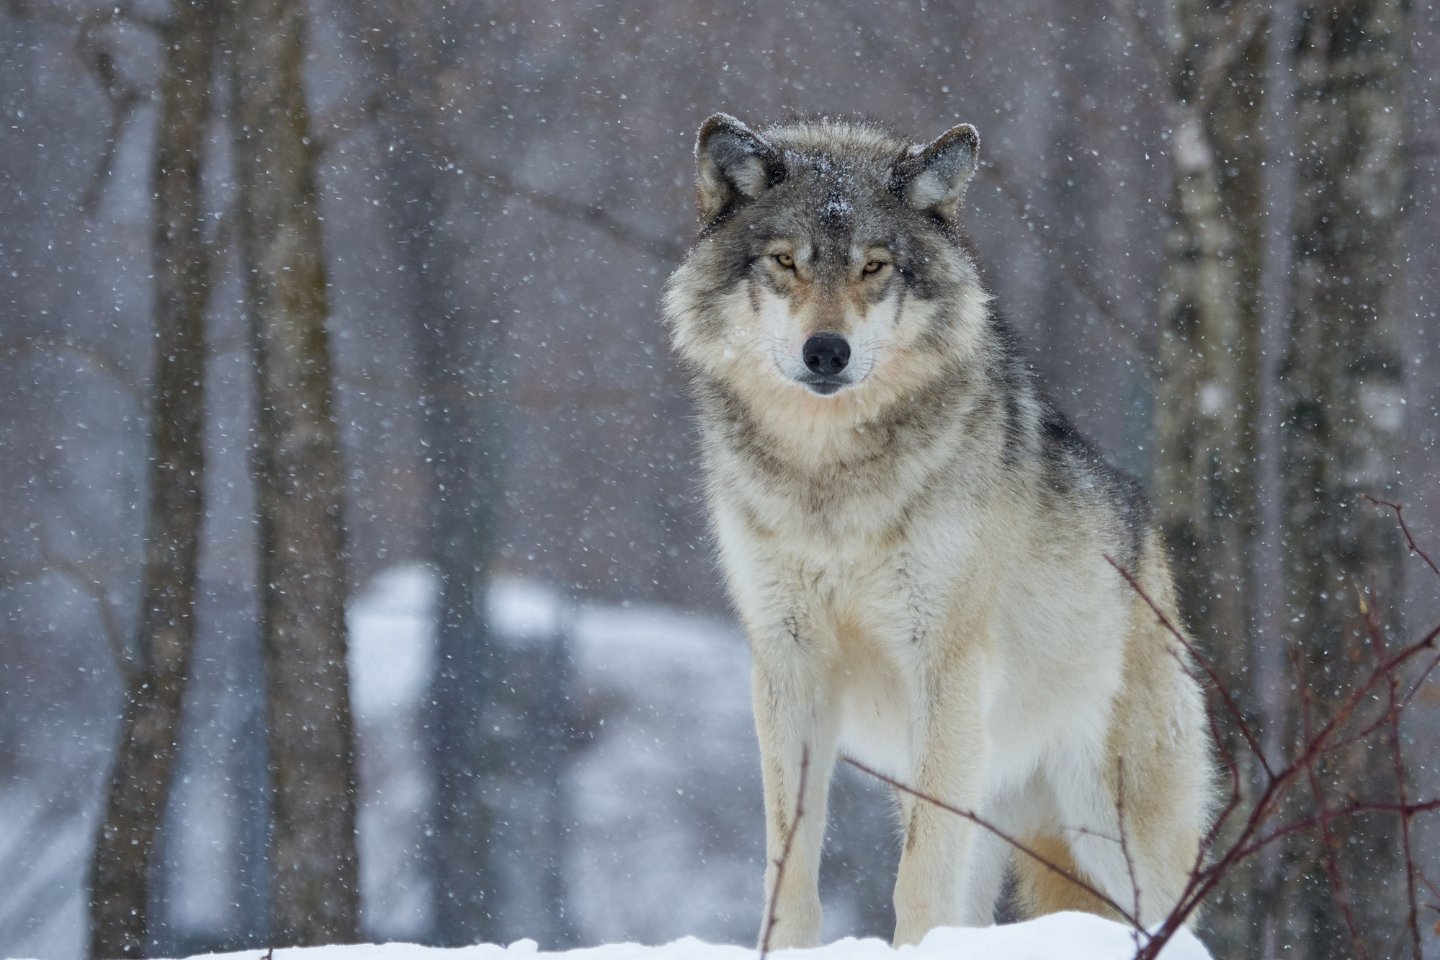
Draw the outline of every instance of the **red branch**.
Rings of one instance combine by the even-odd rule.
[[[1170,619],[1166,613],[1158,606],[1128,570],[1107,554],[1104,558],[1125,580],[1131,588],[1150,608],[1161,625],[1204,670],[1215,692],[1221,697],[1232,720],[1259,762],[1269,776],[1273,779],[1275,774],[1247,721],[1243,712],[1214,665]]]
[[[1386,507],[1394,511],[1401,530],[1407,542],[1409,550],[1420,557],[1437,577],[1440,577],[1440,568],[1424,550],[1420,548],[1404,518],[1402,505],[1394,502],[1374,497],[1368,494],[1361,494],[1365,499],[1377,506]]]
[[[1408,821],[1416,815],[1440,809],[1440,799],[1409,803],[1402,790],[1398,803],[1351,800],[1327,807],[1316,769],[1322,757],[1360,741],[1377,729],[1398,730],[1399,713],[1419,689],[1418,682],[1403,699],[1396,696],[1402,670],[1421,653],[1434,648],[1440,626],[1395,652],[1389,652],[1377,626],[1370,635],[1374,667],[1341,701],[1318,732],[1309,725],[1309,685],[1301,682],[1306,729],[1292,761],[1278,769],[1270,764],[1259,749],[1258,740],[1221,675],[1156,604],[1130,572],[1107,556],[1107,560],[1151,610],[1161,625],[1205,670],[1213,696],[1219,699],[1267,775],[1260,794],[1243,817],[1235,836],[1222,851],[1211,846],[1228,823],[1241,812],[1238,769],[1232,762],[1232,794],[1206,839],[1211,862],[1197,865],[1175,908],[1154,932],[1152,940],[1137,954],[1137,960],[1151,960],[1233,867],[1288,835],[1319,829],[1328,839],[1330,824],[1337,819],[1360,815],[1391,815],[1400,817],[1409,876],[1415,877]],[[1318,809],[1315,813],[1278,826],[1272,824],[1284,799],[1301,780],[1310,783]],[[1359,736],[1350,732],[1350,724],[1371,701],[1377,687],[1383,686],[1392,693],[1380,720],[1362,726]],[[1343,878],[1337,878],[1333,855],[1328,855],[1327,864],[1337,902],[1347,920],[1354,946],[1362,947],[1344,892]],[[1403,757],[1396,755],[1397,777],[1404,781]],[[1418,923],[1411,921],[1412,945],[1418,942]],[[1362,594],[1361,613],[1373,621]],[[1439,657],[1425,671],[1426,677],[1440,661]],[[1411,539],[1412,549],[1424,556]]]
[[[843,760],[850,765],[901,792],[965,819],[998,837],[1014,849],[1030,857],[1042,866],[1088,893],[1113,910],[1136,930],[1145,933],[1136,916],[1085,879],[1051,861],[1016,838],[997,827],[973,811],[957,807],[881,772],[853,758],[845,756]]]
[[[809,751],[807,746],[802,751],[799,780],[794,813],[786,833],[781,852],[775,863],[776,869],[774,886],[770,893],[765,927],[759,950],[759,960],[766,960],[769,952],[773,931],[778,919],[777,907],[779,894],[785,869],[800,822],[804,814],[804,802],[809,770]]]

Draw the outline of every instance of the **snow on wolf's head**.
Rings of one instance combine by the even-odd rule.
[[[960,203],[977,164],[978,136],[973,126],[958,125],[927,144],[914,144],[869,121],[824,119],[789,122],[756,130],[723,113],[704,122],[696,144],[701,236],[668,283],[664,307],[677,351],[696,373],[753,405],[800,404],[818,413],[829,410],[875,411],[961,366],[981,338],[987,300],[959,230]]]

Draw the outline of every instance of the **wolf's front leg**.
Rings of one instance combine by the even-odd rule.
[[[894,895],[896,915],[895,945],[916,944],[934,927],[986,925],[990,923],[1002,860],[996,858],[970,821],[927,800],[902,795],[904,842]],[[951,653],[928,665],[922,683],[923,695],[916,709],[913,766],[916,791],[963,810],[978,811],[986,751],[982,723],[982,677],[978,659]]]
[[[766,893],[759,940],[773,949],[819,945],[821,922],[818,876],[827,810],[828,789],[836,755],[836,716],[825,685],[823,668],[811,660],[813,653],[792,636],[782,637],[779,648],[756,645],[752,692],[761,753],[766,825]]]

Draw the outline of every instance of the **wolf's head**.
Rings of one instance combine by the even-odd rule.
[[[913,144],[867,122],[826,120],[788,123],[755,131],[729,115],[717,114],[702,124],[697,143],[701,237],[669,282],[664,303],[677,351],[702,374],[753,405],[803,404],[807,407],[877,409],[955,371],[980,339],[988,298],[980,286],[974,262],[961,244],[957,220],[965,189],[977,166],[978,136],[971,125],[956,126],[928,144]]]

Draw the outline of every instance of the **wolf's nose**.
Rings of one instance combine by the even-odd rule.
[[[850,356],[850,347],[844,338],[836,334],[823,332],[814,335],[807,339],[802,348],[803,359],[807,368],[814,373],[822,375],[834,375],[839,373],[847,366]]]

